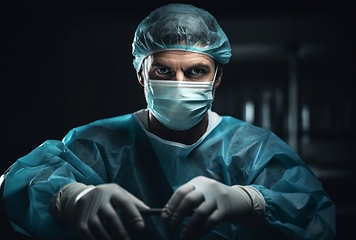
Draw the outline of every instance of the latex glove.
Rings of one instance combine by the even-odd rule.
[[[197,177],[177,189],[163,210],[161,217],[169,222],[170,227],[174,228],[178,226],[183,220],[186,217],[196,208],[195,212],[181,233],[181,239],[197,239],[205,234],[220,222],[225,221],[223,222],[254,224],[256,225],[262,221],[265,209],[265,202],[262,195],[255,189],[251,187],[236,186],[230,187],[214,180],[204,177]]]
[[[137,208],[148,208],[144,203],[128,192],[116,184],[104,184],[96,186],[89,186],[79,183],[72,183],[63,187],[52,199],[50,207],[50,211],[54,219],[58,221],[67,222],[75,226],[82,236],[86,239],[102,239],[109,240],[114,239],[110,236],[115,236],[115,239],[129,239],[129,236],[122,223],[115,209],[120,209],[130,221],[131,224],[138,230],[144,229],[144,221]],[[110,231],[111,235],[107,232]]]

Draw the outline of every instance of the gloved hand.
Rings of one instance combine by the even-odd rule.
[[[116,184],[104,184],[96,186],[89,186],[79,183],[72,183],[65,186],[52,198],[50,206],[50,212],[55,220],[63,222],[68,222],[76,227],[80,234],[87,239],[102,239],[109,240],[114,239],[110,236],[115,236],[115,239],[130,239],[116,211],[116,208],[121,210],[130,221],[131,224],[138,230],[144,229],[144,221],[137,208],[149,208],[144,203],[128,192]],[[113,234],[109,235],[109,230]]]
[[[214,180],[204,177],[197,177],[178,188],[173,195],[163,210],[161,217],[169,222],[170,227],[174,228],[178,226],[183,220],[186,217],[196,208],[195,212],[181,233],[181,239],[197,239],[205,234],[220,222],[243,223],[251,226],[251,224],[256,226],[262,221],[265,210],[265,202],[263,196],[255,189],[251,187],[245,187],[238,185],[230,187]]]

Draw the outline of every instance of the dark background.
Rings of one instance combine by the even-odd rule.
[[[353,225],[356,209],[354,205],[355,178],[354,153],[356,148],[355,67],[355,21],[351,1],[267,1],[189,1],[195,5],[206,9],[216,17],[228,36],[233,50],[233,57],[226,67],[222,84],[218,89],[213,109],[222,115],[230,115],[270,129],[292,146],[315,172],[336,205],[337,215],[337,239],[354,239]],[[13,1],[0,4],[1,114],[2,131],[0,172],[4,172],[11,163],[27,153],[47,139],[60,139],[72,128],[95,120],[132,112],[145,107],[142,88],[138,83],[132,63],[131,44],[136,25],[150,12],[168,1],[82,1],[75,0],[56,3],[49,1]],[[1,214],[1,238],[9,228]],[[244,113],[253,105],[253,119]]]

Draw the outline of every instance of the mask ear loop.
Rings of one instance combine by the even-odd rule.
[[[219,66],[217,63],[216,67],[213,80],[212,83],[211,89],[213,98],[215,98],[215,87],[214,89],[217,74]]]
[[[214,77],[212,83],[212,88],[214,89],[216,78],[219,66],[220,65],[217,65],[215,70]]]
[[[213,80],[213,84],[214,86],[215,82],[217,74],[219,67],[219,65],[217,65],[215,71]]]

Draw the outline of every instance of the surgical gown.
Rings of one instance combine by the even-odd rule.
[[[6,179],[4,193],[6,211],[14,228],[39,238],[48,239],[80,239],[74,228],[67,224],[54,221],[49,212],[50,199],[66,184],[77,181],[85,184],[96,185],[104,183],[117,183],[151,207],[163,207],[176,188],[197,176],[206,176],[230,186],[239,184],[253,186],[261,192],[266,202],[266,214],[262,225],[256,229],[246,229],[237,225],[223,222],[219,224],[202,239],[333,239],[335,232],[335,207],[320,183],[307,166],[290,147],[271,132],[231,117],[222,116],[212,129],[194,144],[188,146],[163,140],[147,131],[137,116],[148,113],[146,109],[135,113],[97,121],[71,130],[62,141],[48,140],[28,154],[15,162]],[[170,230],[159,216],[144,216],[146,227],[142,232],[134,232],[123,215],[123,221],[133,239],[178,239],[179,232],[188,218],[175,230]],[[209,111],[209,115],[218,114]]]

